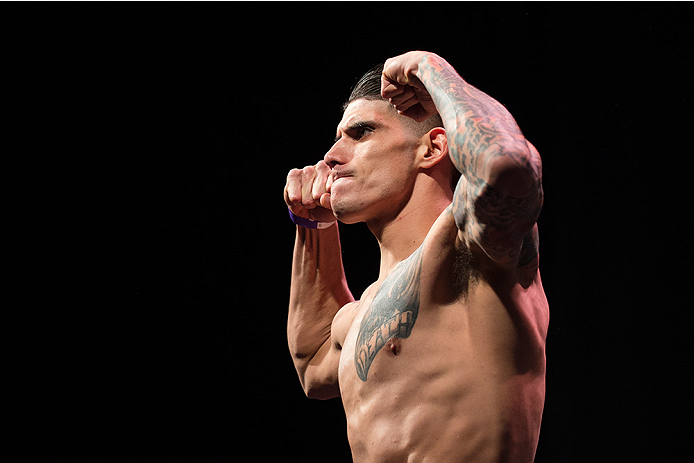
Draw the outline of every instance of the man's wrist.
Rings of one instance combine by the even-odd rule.
[[[328,228],[333,225],[337,221],[327,222],[322,222],[316,221],[298,216],[294,214],[289,208],[288,210],[290,218],[295,224],[306,228],[315,229],[323,229]]]

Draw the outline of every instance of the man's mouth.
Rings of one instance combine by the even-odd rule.
[[[338,167],[337,169],[332,169],[330,176],[332,177],[332,181],[329,182],[328,192],[333,193],[333,187],[338,180],[342,180],[353,177],[351,170]]]
[[[350,171],[344,170],[339,170],[333,169],[333,173],[334,179],[335,181],[342,178],[351,177],[352,175]]]

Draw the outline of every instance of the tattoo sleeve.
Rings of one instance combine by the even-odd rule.
[[[422,59],[416,75],[427,88],[443,121],[447,133],[450,157],[458,170],[463,174],[454,194],[453,210],[457,225],[469,239],[478,244],[491,259],[509,265],[517,261],[523,239],[532,228],[541,210],[543,199],[541,180],[541,160],[536,150],[528,144],[512,116],[503,105],[463,80],[447,62],[435,55],[429,54]]]

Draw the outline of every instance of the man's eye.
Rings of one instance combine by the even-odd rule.
[[[374,131],[371,128],[367,127],[358,127],[355,132],[355,138],[358,140],[362,138],[364,136]]]

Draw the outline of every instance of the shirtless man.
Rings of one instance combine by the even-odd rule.
[[[353,90],[337,129],[336,142],[318,164],[289,172],[283,196],[297,225],[288,320],[288,345],[306,396],[321,399],[342,397],[353,460],[359,462],[532,462],[537,447],[545,394],[545,348],[549,311],[538,268],[538,239],[536,222],[543,202],[540,157],[504,106],[463,80],[445,59],[428,52],[412,52],[387,60],[383,69],[366,74]],[[337,221],[345,223],[365,222],[380,244],[380,277],[355,302],[344,277]]]

